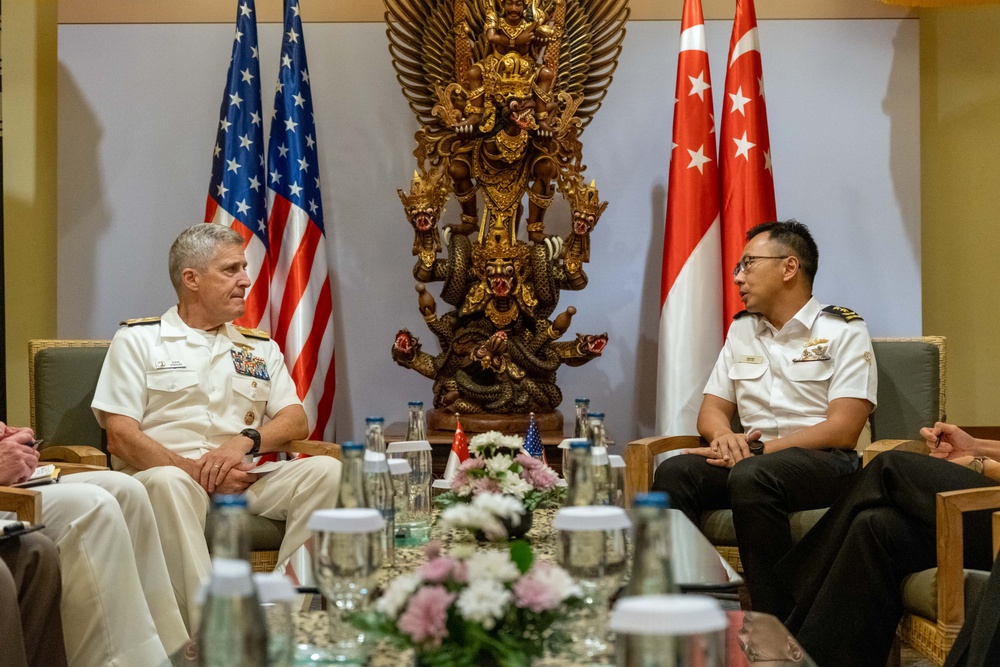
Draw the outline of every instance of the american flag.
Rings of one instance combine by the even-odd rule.
[[[704,387],[723,341],[720,202],[715,142],[712,89],[701,0],[684,0],[677,71],[673,123],[673,145],[669,168],[667,203],[661,285],[656,432],[662,435],[697,435],[696,421]]]
[[[760,223],[776,220],[776,208],[759,39],[753,0],[737,0],[736,13],[732,31],[719,138],[721,184],[724,294],[724,326],[728,327],[734,315],[744,308],[737,287],[732,280],[731,271],[742,255],[748,229]]]
[[[206,205],[205,222],[229,226],[242,235],[248,264],[247,271],[252,283],[246,299],[246,313],[235,323],[249,327],[267,326],[270,271],[266,230],[265,168],[257,27],[253,0],[244,0],[238,7],[233,48],[222,102],[216,143],[214,149],[212,173]]]
[[[544,450],[538,428],[534,418],[534,412],[529,415],[529,423],[527,432],[524,443],[524,449],[534,458],[544,459]]]
[[[332,412],[335,389],[335,377],[332,302],[320,184],[319,166],[309,73],[298,0],[292,0],[286,5],[280,65],[271,122],[268,149],[267,186],[269,191],[270,213],[267,226],[273,276],[271,281],[270,316],[271,335],[284,352],[285,360],[308,416],[313,438],[332,440],[334,427]]]

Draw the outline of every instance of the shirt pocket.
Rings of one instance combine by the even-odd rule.
[[[199,376],[197,371],[191,370],[167,370],[146,373],[147,404],[146,413],[150,420],[156,422],[170,421],[178,419],[178,412],[193,403],[193,398],[199,387]]]
[[[270,381],[252,377],[239,375],[232,378],[233,402],[237,412],[242,416],[244,411],[252,409],[259,418],[264,412],[271,388]]]
[[[832,361],[812,361],[808,362],[793,362],[786,367],[785,373],[789,380],[793,382],[828,382],[832,377],[834,370]]]
[[[765,387],[765,377],[769,368],[768,364],[735,363],[730,368],[728,374],[729,379],[733,382],[736,394],[738,410],[741,420],[760,411],[764,406],[770,394],[770,387]]]

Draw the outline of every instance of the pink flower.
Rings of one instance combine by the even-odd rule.
[[[541,467],[543,464],[541,460],[533,458],[525,450],[521,450],[521,452],[517,455],[516,460],[522,467],[525,470],[534,470]]]
[[[485,468],[486,463],[484,458],[479,457],[471,457],[459,465],[459,470],[466,471],[478,468]]]
[[[456,563],[453,559],[446,557],[436,557],[423,564],[418,570],[418,574],[424,582],[440,584],[446,582],[451,574]]]
[[[427,642],[428,646],[433,647],[439,646],[448,633],[446,625],[448,609],[456,596],[441,586],[425,586],[417,591],[410,599],[405,610],[396,623],[399,630],[409,635],[414,642],[419,643]]]
[[[439,557],[441,554],[441,543],[437,540],[433,540],[426,543],[423,548],[425,556],[429,561]]]
[[[554,471],[546,466],[543,465],[533,470],[524,470],[523,475],[524,479],[536,489],[543,491],[549,490],[555,487],[558,482],[558,477]]]
[[[544,582],[526,575],[520,578],[513,586],[516,607],[525,608],[535,613],[539,613],[556,608],[560,605],[560,599],[556,591]]]
[[[473,485],[473,495],[477,495],[485,493],[501,493],[502,489],[498,481],[497,480],[483,477],[477,480]]]

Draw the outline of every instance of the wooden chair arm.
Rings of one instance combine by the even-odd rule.
[[[993,550],[993,555],[995,560],[1000,554],[1000,512],[994,512],[992,519],[992,528]]]
[[[103,452],[96,448],[84,445],[59,445],[46,447],[40,451],[40,460],[47,462],[61,462],[99,466],[106,469],[107,458]]]
[[[936,498],[937,542],[937,553],[938,571],[937,575],[938,625],[940,631],[956,636],[964,622],[963,524],[961,515],[965,512],[1000,508],[1000,487],[981,488],[938,493]],[[1000,520],[994,518],[994,534],[996,534]]]
[[[84,472],[89,472],[106,471],[110,469],[107,466],[101,465],[94,465],[60,462],[52,462],[60,471],[60,475],[66,475]]]
[[[0,512],[14,512],[19,521],[28,521],[34,524],[41,523],[42,511],[42,497],[38,490],[0,486]]]
[[[863,466],[867,466],[875,457],[883,452],[892,450],[909,451],[924,454],[928,453],[929,450],[925,442],[914,440],[896,440],[884,439],[873,442],[862,451],[862,462]]]
[[[635,494],[648,492],[652,485],[655,470],[654,463],[656,456],[668,451],[701,446],[706,444],[699,436],[659,436],[639,439],[631,442],[625,448],[624,458],[626,463],[625,476],[625,499],[626,507],[630,507]]]
[[[293,440],[286,444],[283,450],[290,453],[303,454],[314,456],[331,456],[339,460],[341,459],[341,452],[339,444],[314,440]]]

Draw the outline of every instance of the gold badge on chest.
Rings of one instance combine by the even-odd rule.
[[[249,426],[255,423],[256,416],[254,410],[248,410],[244,416],[244,420],[245,424]]]

